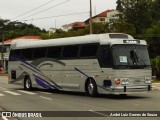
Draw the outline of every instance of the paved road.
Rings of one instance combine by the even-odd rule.
[[[28,92],[25,91],[19,86],[7,84],[7,78],[4,78],[0,77],[0,106],[4,108],[5,110],[10,111],[88,111],[89,113],[93,113],[97,115],[98,116],[103,116],[101,117],[94,117],[90,118],[86,117],[63,117],[55,118],[57,117],[47,118],[37,118],[37,120],[41,119],[44,120],[67,120],[83,120],[81,119],[86,120],[90,119],[95,120],[104,120],[102,119],[111,120],[126,120],[130,119],[133,120],[137,119],[144,120],[159,120],[160,118],[154,117],[147,117],[149,118],[141,117],[129,117],[131,118],[125,117],[126,118],[120,117],[106,117],[105,114],[97,112],[95,111],[160,111],[160,91],[158,90],[154,90],[148,93],[136,93],[123,97],[112,95],[99,95],[99,96],[95,98],[91,98],[86,96],[82,93],[60,92],[49,91],[45,90],[35,89],[34,91]],[[18,119],[27,120],[34,120],[35,118],[20,118]]]

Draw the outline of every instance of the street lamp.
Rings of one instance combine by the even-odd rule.
[[[92,0],[90,0],[90,34],[93,34],[92,21]]]

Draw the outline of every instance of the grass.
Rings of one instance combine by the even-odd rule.
[[[160,83],[160,80],[153,80],[152,83]]]

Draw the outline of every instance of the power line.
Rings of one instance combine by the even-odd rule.
[[[24,13],[17,16],[11,19],[15,19],[18,18],[27,14],[40,8],[56,0],[51,0],[35,8]]]
[[[46,9],[36,13],[28,16],[21,19],[19,20],[22,20],[29,17],[33,16],[46,11],[50,9],[54,8],[58,6],[68,2],[72,0],[68,0],[63,2],[62,2],[56,5]]]
[[[90,12],[81,12],[79,13],[67,14],[60,15],[47,17],[37,18],[33,19],[23,20],[21,21],[26,21],[35,20],[46,19],[56,17],[61,17],[74,15],[79,14],[85,14]]]

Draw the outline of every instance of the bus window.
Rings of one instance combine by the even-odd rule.
[[[44,48],[36,48],[35,50],[34,48],[34,53],[33,57],[34,59],[41,58],[45,58],[46,56],[46,50],[48,49]]]
[[[109,45],[105,46],[100,46],[100,49],[98,54],[99,58],[98,56],[99,62],[101,67],[112,67],[113,63],[112,61],[114,61],[112,59],[111,50]]]
[[[17,57],[20,57],[21,53],[21,50],[11,50],[10,55],[12,56],[13,55]]]
[[[33,49],[23,49],[21,55],[23,59],[31,60],[33,56]]]
[[[98,47],[98,45],[94,45],[96,44],[92,45],[86,45],[82,46],[80,54],[80,57],[91,57],[96,56],[97,51]]]
[[[52,47],[48,48],[48,50],[47,57],[52,58],[59,58],[61,55],[62,47]]]
[[[21,50],[17,49],[19,50],[12,50],[10,51],[10,55],[9,59],[10,61],[14,61],[16,60],[12,59],[12,57],[21,58]]]
[[[78,48],[80,47],[76,46],[65,46],[63,50],[63,52],[62,57],[66,58],[73,57],[77,57],[78,55],[78,51],[79,49]]]

